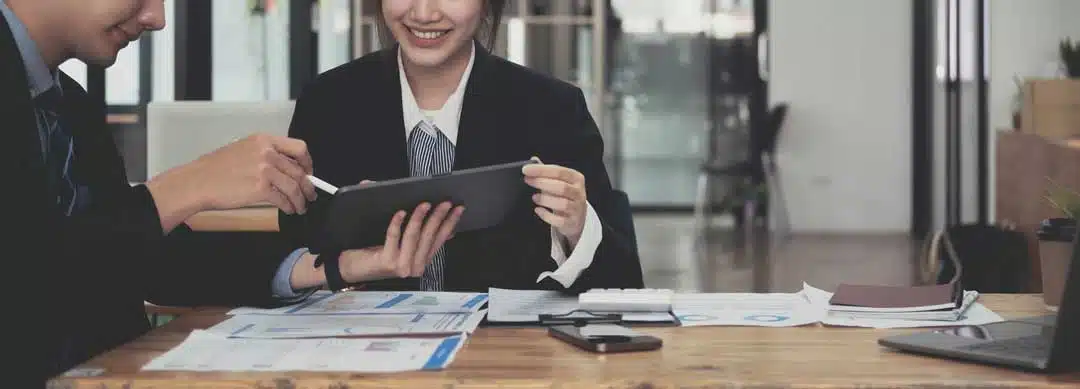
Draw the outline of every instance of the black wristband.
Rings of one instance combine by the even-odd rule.
[[[349,289],[347,283],[341,275],[340,268],[340,259],[341,251],[326,251],[319,254],[315,261],[315,267],[317,268],[324,264],[324,272],[328,289],[335,293]]]

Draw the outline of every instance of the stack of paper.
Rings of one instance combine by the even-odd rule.
[[[439,338],[397,339],[235,339],[216,333],[198,330],[191,333],[184,342],[145,365],[142,370],[154,371],[333,371],[377,373],[441,369],[449,365],[467,338],[463,335]]]
[[[872,311],[840,312],[830,310],[830,301],[835,294],[804,284],[802,290],[795,293],[678,293],[674,296],[673,311],[681,326],[735,326],[786,327],[808,325],[819,323],[832,326],[883,328],[939,327],[987,324],[1004,320],[999,316],[974,300],[979,296],[974,292],[968,293],[963,306],[955,319],[947,319],[955,314],[950,310],[938,312],[876,312]]]
[[[349,337],[370,336],[420,335],[439,335],[472,334],[484,317],[484,311],[468,313],[436,313],[390,314],[316,315],[241,315],[230,318],[206,330],[233,338],[281,338]]]
[[[300,304],[274,309],[239,308],[231,311],[232,317],[206,330],[193,332],[182,344],[144,366],[144,370],[213,371],[312,371],[385,372],[443,368],[451,362],[469,334],[475,330],[486,314],[481,308],[489,297],[482,293],[420,292],[354,292],[334,293],[320,292]],[[366,337],[381,337],[377,339],[362,339]]]
[[[829,300],[829,314],[845,315],[850,317],[923,320],[957,320],[961,315],[966,300],[968,308],[977,296],[977,292],[970,292],[966,295],[959,289],[958,284],[950,284],[911,286],[858,285],[841,284]]]
[[[833,317],[846,318],[881,319],[917,320],[952,321],[960,320],[976,301],[979,295],[977,291],[965,291],[961,306],[933,307],[907,307],[887,308],[857,307],[830,305],[829,315]]]
[[[819,307],[823,313],[822,324],[834,326],[884,328],[948,327],[970,325],[980,325],[1003,321],[1002,317],[977,302],[978,293],[973,291],[965,292],[964,302],[955,319],[941,319],[945,317],[952,317],[952,309],[945,312],[839,312],[830,310],[830,302],[835,294],[804,284],[804,292],[812,304]]]
[[[232,315],[260,314],[265,315],[307,315],[330,314],[370,314],[393,313],[419,313],[423,312],[442,313],[477,312],[488,300],[488,295],[483,293],[431,292],[378,292],[356,291],[333,293],[326,291],[319,291],[300,304],[271,309],[243,307],[234,309],[228,313]]]

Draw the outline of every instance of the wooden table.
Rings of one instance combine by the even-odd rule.
[[[480,328],[471,338],[447,370],[396,374],[246,373],[138,372],[141,366],[178,344],[192,329],[209,327],[223,318],[222,310],[208,309],[189,313],[131,343],[93,359],[81,367],[106,369],[102,376],[56,379],[51,382],[51,388],[327,388],[487,388],[494,387],[537,388],[672,388],[725,387],[798,388],[896,387],[912,388],[987,387],[1080,388],[1080,375],[1042,375],[895,352],[876,345],[879,337],[913,330],[883,330],[821,327],[777,328],[744,327],[640,328],[642,332],[662,337],[665,346],[660,350],[640,353],[604,355],[587,353],[547,336],[543,329]],[[1037,295],[984,295],[982,302],[1006,318],[1046,314]]]
[[[254,207],[249,208],[209,211],[201,212],[189,218],[186,222],[193,230],[204,231],[278,231],[278,209],[271,207]]]

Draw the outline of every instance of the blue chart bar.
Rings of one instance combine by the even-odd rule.
[[[475,297],[463,305],[463,308],[472,308],[478,304],[485,301],[489,295],[485,294],[480,294]]]
[[[412,294],[407,293],[403,293],[394,297],[387,301],[382,303],[376,307],[382,309],[386,308],[390,308],[412,297]]]
[[[448,338],[443,341],[434,352],[423,368],[425,370],[430,370],[441,369],[446,365],[447,361],[461,341],[461,336],[456,336],[454,337]]]

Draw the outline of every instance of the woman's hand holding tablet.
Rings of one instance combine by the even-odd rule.
[[[393,215],[386,230],[385,243],[380,246],[344,251],[340,258],[341,273],[346,282],[357,283],[392,278],[420,277],[438,249],[450,238],[464,210],[463,206],[454,207],[450,202],[444,202],[433,208],[431,204],[424,202],[417,206],[406,221],[406,211],[399,211]]]

